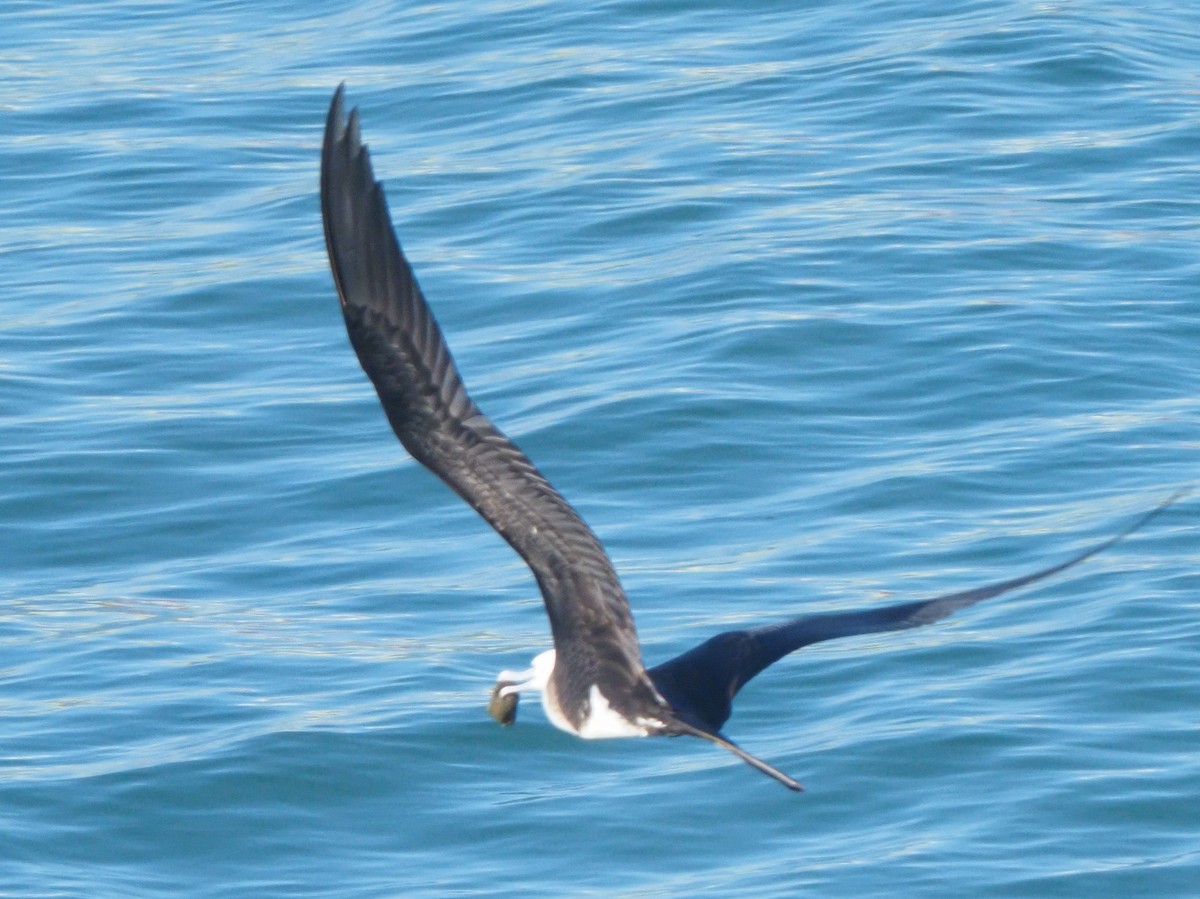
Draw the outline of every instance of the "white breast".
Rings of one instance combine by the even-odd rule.
[[[596,685],[592,685],[589,694],[589,709],[588,714],[578,731],[579,736],[586,739],[597,739],[642,736],[649,736],[651,726],[660,723],[655,721],[632,722],[614,710]]]

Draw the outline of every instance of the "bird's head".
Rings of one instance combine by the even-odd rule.
[[[488,707],[489,714],[504,727],[515,723],[520,692],[524,690],[542,691],[546,689],[554,669],[556,654],[552,649],[541,653],[532,660],[530,669],[522,671],[501,671],[493,688]]]

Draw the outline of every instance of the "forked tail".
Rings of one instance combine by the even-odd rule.
[[[705,739],[727,750],[755,769],[767,775],[791,790],[798,792],[803,792],[803,786],[794,779],[762,760],[747,752],[724,736],[706,731],[676,719],[673,723],[678,733],[691,735]]]

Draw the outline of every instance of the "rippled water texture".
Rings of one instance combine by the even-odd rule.
[[[347,80],[402,237],[477,400],[578,507],[607,544],[632,600],[648,661],[664,660],[724,627],[931,596],[1047,566],[1112,533],[1198,475],[1200,368],[1200,32],[1189,4],[896,2],[797,3],[167,3],[8,3],[0,36],[0,244],[2,248],[0,565],[0,894],[24,896],[1194,896],[1199,882],[1200,499],[1185,500],[1136,537],[1063,577],[926,629],[821,644],[778,664],[741,694],[729,734],[807,785],[795,796],[716,749],[690,740],[581,742],[553,729],[533,702],[502,732],[484,712],[492,678],[548,646],[547,624],[530,573],[490,529],[399,449],[347,344],[325,258],[317,198],[319,135],[334,86]]]

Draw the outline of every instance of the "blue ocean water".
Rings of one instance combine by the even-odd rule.
[[[1101,2],[597,3],[161,3],[128,0],[51,4],[9,1],[0,38],[1,408],[5,449],[0,492],[0,896],[1195,896],[1200,882],[1200,531],[1196,498],[1180,503],[1141,534],[1061,578],[925,629],[821,644],[778,664],[741,694],[729,735],[807,785],[795,796],[712,747],[688,740],[581,742],[551,728],[533,702],[503,731],[484,712],[492,679],[549,645],[545,618],[529,571],[489,529],[397,446],[346,341],[324,254],[317,197],[319,138],[332,89],[346,80],[407,249],[478,402],[529,454],[604,538],[630,594],[648,661],[664,660],[725,627],[936,595],[1047,566],[1116,531],[1200,473],[1200,36],[1190,4]]]

